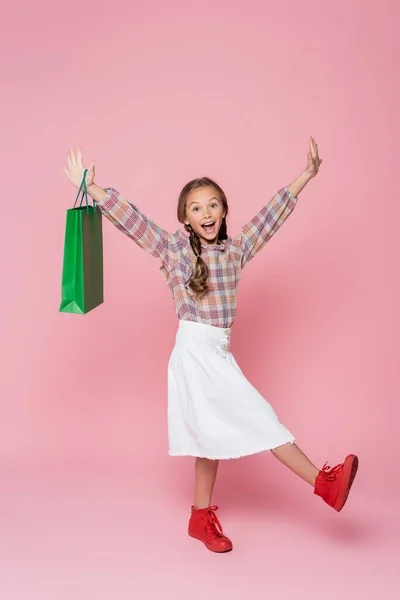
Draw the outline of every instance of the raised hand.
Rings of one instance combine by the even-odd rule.
[[[85,168],[84,169],[83,163],[82,150],[79,145],[75,155],[73,147],[70,149],[67,160],[68,160],[68,170],[63,164],[63,169],[65,173],[73,185],[79,189],[81,185]],[[92,184],[94,180],[95,173],[94,164],[93,160],[90,165],[86,174],[86,185],[88,186]]]
[[[322,162],[318,155],[318,146],[313,138],[314,137],[310,137],[309,145],[310,149],[308,153],[307,152],[307,157],[308,163],[306,168],[306,172],[309,176],[311,178],[316,176],[319,170],[319,168]]]

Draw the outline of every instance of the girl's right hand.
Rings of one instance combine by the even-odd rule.
[[[73,148],[70,149],[68,156],[68,170],[63,164],[63,169],[65,173],[71,182],[75,187],[79,189],[82,182],[85,169],[83,165],[82,149],[79,145],[75,155]],[[91,185],[94,181],[95,170],[94,167],[94,162],[93,160],[87,171],[86,176],[86,186]]]

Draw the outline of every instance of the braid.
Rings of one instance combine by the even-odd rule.
[[[190,225],[185,224],[185,228],[190,234],[190,243],[194,253],[197,258],[193,273],[189,281],[189,284],[199,298],[208,290],[208,282],[207,282],[209,271],[208,267],[201,257],[201,241],[199,237]]]

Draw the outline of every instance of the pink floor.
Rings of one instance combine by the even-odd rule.
[[[362,483],[354,488],[346,507],[338,514],[324,504],[303,481],[289,478],[291,494],[285,490],[286,479],[274,488],[272,476],[259,481],[255,472],[241,480],[240,494],[233,494],[235,483],[221,472],[213,501],[221,506],[217,514],[234,544],[233,552],[221,555],[211,553],[200,543],[186,535],[188,507],[191,501],[190,485],[173,478],[176,472],[172,461],[168,461],[164,480],[148,481],[139,465],[87,466],[56,465],[45,467],[18,468],[1,470],[0,525],[0,599],[5,600],[54,600],[197,599],[221,597],[232,600],[285,599],[399,599],[399,520],[394,506],[383,505],[376,499],[365,497]],[[227,469],[231,474],[236,467],[232,462]]]

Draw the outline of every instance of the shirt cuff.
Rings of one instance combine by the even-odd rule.
[[[113,188],[103,188],[106,192],[106,196],[100,201],[95,203],[97,205],[105,209],[105,210],[109,210],[118,202],[119,192]]]
[[[287,193],[289,197],[293,202],[297,202],[298,198],[297,196],[293,196],[293,195],[289,190],[287,186],[286,186],[283,188],[286,193]]]

